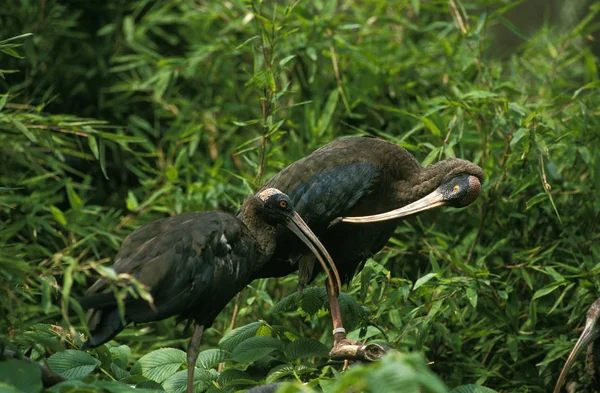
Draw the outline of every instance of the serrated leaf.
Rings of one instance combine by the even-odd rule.
[[[360,321],[365,315],[365,309],[355,301],[353,297],[346,293],[340,293],[338,297],[339,304],[345,327],[349,330],[353,330],[354,328]]]
[[[318,341],[313,339],[302,337],[286,345],[284,352],[285,356],[290,360],[293,360],[310,357],[328,357],[329,349],[325,345]]]
[[[283,349],[284,345],[279,339],[272,337],[267,337],[263,336],[261,337],[252,337],[242,342],[236,346],[232,353],[232,359],[240,363],[251,363],[265,356],[274,351]]]
[[[249,374],[243,371],[235,369],[226,369],[219,375],[218,380],[218,384],[221,386],[230,386],[233,382],[237,381],[251,378]]]
[[[56,353],[48,358],[48,364],[51,369],[58,374],[67,379],[77,379],[82,378],[91,373],[94,369],[100,365],[100,361],[85,352],[77,350],[67,350],[65,351]]]
[[[202,368],[209,369],[218,364],[227,360],[231,360],[231,353],[227,351],[219,349],[210,349],[200,352],[196,364],[197,366]]]
[[[256,333],[256,336],[272,336],[272,331],[271,327],[265,324],[261,325],[263,326],[260,326]]]
[[[183,370],[176,373],[163,382],[162,386],[165,391],[171,393],[181,393],[186,392],[187,386],[187,370]],[[205,389],[210,383],[213,379],[211,373],[204,369],[200,368],[195,368],[194,373],[194,389],[196,390],[200,389],[201,390]]]
[[[218,345],[223,349],[230,352],[241,342],[245,340],[250,337],[254,336],[260,327],[265,324],[263,321],[259,321],[248,324],[232,330],[225,334],[221,340],[220,340]]]
[[[116,364],[111,362],[110,367],[110,373],[117,381],[127,378],[131,376],[131,374]]]
[[[142,375],[151,380],[156,382],[161,383],[176,373],[181,366],[186,362],[186,353],[178,349],[172,348],[163,348],[149,353],[140,358],[136,364],[141,368]]]
[[[303,311],[310,315],[314,315],[318,313],[318,311],[328,305],[328,300],[326,290],[324,287],[314,287],[310,288],[305,288],[301,295],[300,301],[300,305]]]
[[[277,366],[270,370],[266,378],[266,383],[270,384],[286,376],[291,375],[297,374],[299,375],[308,370],[311,370],[307,366],[301,365],[297,365],[283,364]]]
[[[41,380],[41,370],[36,365],[24,360],[11,359],[0,363],[0,383],[5,383],[24,393],[39,393],[43,388]],[[0,391],[4,392],[5,391],[0,388]]]
[[[299,301],[300,295],[297,291],[293,291],[292,293],[284,298],[274,305],[269,314],[276,314],[288,311],[295,310],[299,307]],[[311,288],[306,288],[305,291]]]

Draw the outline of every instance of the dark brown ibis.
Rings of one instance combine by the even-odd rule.
[[[88,324],[91,335],[83,348],[97,347],[113,338],[130,323],[141,323],[155,321],[174,316],[192,321],[196,324],[187,351],[188,377],[187,393],[193,392],[193,376],[203,329],[210,327],[219,313],[233,297],[255,278],[257,270],[271,258],[276,246],[277,225],[285,226],[307,246],[328,272],[326,261],[335,269],[333,262],[322,245],[294,209],[291,199],[279,190],[268,188],[246,199],[242,207],[241,219],[219,211],[187,213],[154,221],[137,229],[124,240],[113,267],[116,273],[131,275],[148,288],[153,300],[152,305],[139,297],[129,296],[124,299],[124,321],[120,316],[116,300],[109,287],[109,281],[103,278],[98,280],[90,287],[86,296],[79,300],[84,309],[88,309]],[[338,288],[330,276],[328,283],[331,288]]]
[[[296,209],[327,249],[334,260],[343,281],[349,282],[356,271],[370,257],[382,249],[400,222],[399,218],[443,205],[461,208],[470,204],[480,195],[484,174],[480,167],[463,159],[449,158],[424,168],[408,151],[397,145],[383,140],[367,137],[352,137],[335,140],[284,169],[266,183],[263,188],[275,187],[289,195]],[[299,268],[300,284],[304,285],[312,280],[317,273],[313,271],[314,257],[307,253],[303,245],[293,239],[288,231],[281,229],[278,234],[278,240],[273,259],[258,270],[256,277],[280,277],[291,273]],[[334,347],[345,339],[345,331],[334,327]],[[335,298],[330,297],[331,310],[339,309]],[[372,217],[352,217],[379,215]]]
[[[575,360],[580,353],[587,347],[587,370],[597,384],[599,382],[597,373],[600,365],[599,361],[600,351],[600,325],[600,299],[597,299],[592,305],[588,311],[584,328],[582,333],[568,357],[566,362],[560,374],[553,393],[559,393],[566,380],[566,377]]]

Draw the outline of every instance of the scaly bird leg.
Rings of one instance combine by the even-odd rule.
[[[329,354],[330,359],[335,360],[344,360],[346,369],[348,360],[370,361],[374,361],[378,360],[389,351],[394,349],[374,343],[372,344],[363,344],[357,341],[347,339],[345,330],[343,326],[338,296],[338,291],[334,291],[328,283],[327,290],[333,325],[334,344]]]
[[[195,325],[194,333],[193,334],[188,345],[187,354],[188,377],[187,388],[187,393],[193,393],[194,389],[194,374],[195,366],[199,353],[199,349],[204,328],[204,325]]]
[[[339,296],[339,291],[336,291],[327,284],[327,292],[329,301],[330,311],[332,319],[334,339],[334,347],[346,339],[346,332],[343,326],[338,296]]]

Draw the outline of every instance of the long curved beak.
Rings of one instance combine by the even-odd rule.
[[[566,379],[568,372],[576,358],[583,349],[598,338],[600,335],[600,330],[595,325],[595,319],[588,318],[584,329],[582,333],[571,352],[560,374],[553,392],[558,393],[562,387]]]
[[[416,201],[401,208],[375,215],[358,217],[343,217],[340,221],[350,223],[368,223],[377,222],[395,219],[435,208],[445,204],[444,197],[440,191],[436,190],[426,196]]]
[[[294,212],[294,216],[290,218],[286,225],[293,233],[305,243],[317,258],[322,266],[324,271],[327,275],[329,281],[333,291],[339,293],[341,290],[341,281],[336,267],[329,253],[297,212]],[[333,273],[333,278],[327,266],[328,264]],[[334,287],[334,281],[336,285]]]

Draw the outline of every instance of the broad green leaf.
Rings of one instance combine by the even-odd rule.
[[[198,357],[196,364],[197,366],[205,369],[209,369],[224,361],[231,359],[231,354],[227,351],[220,349],[209,349],[201,352]]]
[[[85,352],[77,350],[68,350],[56,353],[48,358],[48,364],[53,371],[67,379],[79,379],[85,377],[100,365],[100,361]]]
[[[232,353],[232,359],[240,363],[251,363],[263,357],[276,350],[283,350],[284,344],[279,339],[272,337],[266,337],[251,337],[236,346]]]
[[[303,365],[299,365],[283,364],[284,365],[279,365],[270,370],[268,374],[266,379],[266,383],[270,384],[275,382],[280,379],[287,376],[300,375],[310,370],[309,368]]]
[[[310,288],[305,288],[300,296],[300,305],[303,311],[310,315],[315,315],[318,311],[327,306],[328,302],[326,291],[326,289],[322,287],[312,287]]]
[[[240,327],[232,330],[225,334],[219,342],[219,346],[223,349],[230,352],[240,343],[250,337],[253,337],[261,326],[265,323],[261,321],[257,321]]]
[[[226,369],[219,375],[217,381],[220,386],[230,386],[237,381],[247,379],[251,379],[250,375],[243,371],[235,369]]]
[[[162,383],[162,386],[166,392],[173,393],[181,393],[186,392],[187,384],[187,370],[182,370],[169,377],[169,378]],[[204,388],[209,385],[213,378],[210,372],[204,369],[200,368],[195,368],[194,373],[194,385],[195,389],[200,389]]]
[[[284,351],[285,356],[291,361],[303,358],[312,357],[328,357],[329,349],[325,345],[318,341],[312,339],[306,338],[301,337],[294,341],[287,344]]]
[[[176,373],[179,369],[186,361],[186,353],[180,350],[173,348],[163,348],[151,352],[145,355],[138,360],[137,365],[141,370],[142,375],[151,380],[156,382],[161,383]]]

